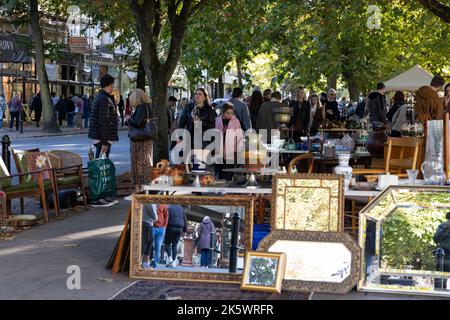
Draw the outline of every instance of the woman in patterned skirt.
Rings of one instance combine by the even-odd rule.
[[[151,180],[151,172],[153,164],[153,140],[133,141],[133,138],[130,138],[131,170],[132,181],[135,187],[135,192],[141,192],[141,185],[149,184]],[[144,128],[147,119],[153,117],[150,98],[142,89],[135,89],[129,97],[130,106],[132,110],[132,115],[127,121],[128,128]]]

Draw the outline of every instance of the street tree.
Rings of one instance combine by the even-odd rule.
[[[15,23],[19,25],[29,25],[29,27],[34,46],[34,54],[36,65],[36,72],[39,83],[42,102],[42,112],[44,124],[43,131],[48,133],[52,133],[60,131],[56,118],[56,114],[51,101],[50,97],[49,82],[45,64],[46,52],[46,46],[43,38],[41,26],[42,10],[43,4],[41,4],[36,0],[1,0],[0,5],[0,10],[2,14],[10,18],[12,23]]]
[[[266,15],[273,1],[259,0],[228,0],[212,4],[208,6],[198,14],[195,18],[190,20],[183,48],[183,54],[181,62],[186,68],[188,77],[191,83],[200,83],[206,81],[204,71],[207,71],[207,76],[212,79],[222,77],[224,70],[231,72],[237,76],[237,85],[243,87],[244,80],[250,84],[250,75],[247,64],[258,54],[264,51],[268,40],[263,28],[266,24]]]
[[[450,44],[444,37],[449,31],[448,26],[436,18],[431,18],[417,2],[393,1],[373,1],[329,0],[327,1],[311,1],[300,4],[296,1],[280,1],[271,12],[269,19],[275,50],[279,57],[278,66],[281,74],[280,78],[291,77],[298,79],[298,82],[311,86],[319,82],[328,82],[328,86],[335,86],[336,79],[341,79],[348,87],[352,101],[357,99],[360,93],[373,89],[374,84],[410,67],[417,63],[429,68],[434,73],[449,65],[448,51]],[[377,5],[381,19],[379,24],[369,24],[370,14],[368,10],[370,4]]]

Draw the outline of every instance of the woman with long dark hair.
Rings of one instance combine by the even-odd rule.
[[[263,96],[260,90],[254,90],[251,96],[249,108],[250,116],[251,118],[252,128],[256,128],[256,124],[260,108],[264,101],[263,100]]]
[[[401,106],[405,104],[405,96],[403,92],[401,91],[396,91],[394,96],[393,99],[393,104],[391,108],[389,110],[386,116],[390,123],[392,122],[392,119],[394,115],[398,110]]]
[[[444,101],[444,107],[445,112],[450,112],[450,83],[449,83],[445,86],[444,91],[445,96]]]
[[[194,98],[194,102],[185,107],[181,116],[179,124],[179,128],[188,130],[191,136],[191,143],[193,147],[194,145],[195,138],[199,139],[200,138],[202,142],[202,148],[205,148],[208,142],[203,142],[203,135],[207,130],[215,128],[215,124],[216,114],[210,105],[209,100],[208,94],[204,88],[198,88],[195,92]],[[195,128],[201,129],[202,137],[194,137]]]

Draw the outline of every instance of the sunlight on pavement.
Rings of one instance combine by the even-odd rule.
[[[15,248],[0,249],[0,256],[4,256],[17,253],[35,249],[39,249],[42,248],[42,243],[60,242],[86,239],[100,236],[104,235],[117,233],[122,231],[124,225],[117,225],[115,226],[102,228],[86,231],[69,234],[53,238],[43,240],[33,245],[20,246]]]

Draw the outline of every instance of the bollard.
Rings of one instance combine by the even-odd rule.
[[[6,135],[4,136],[3,136],[1,141],[2,145],[2,158],[8,170],[8,172],[11,172],[10,153],[10,146],[11,142],[9,137],[10,136]]]
[[[238,238],[240,223],[240,217],[238,212],[235,212],[233,218],[232,232],[231,239],[230,250],[230,254],[229,273],[236,273],[237,271],[237,264],[238,248],[239,250],[238,243]]]
[[[210,252],[208,264],[208,268],[213,268],[215,267],[213,263],[213,259],[214,253],[215,247],[214,249],[215,243],[214,239],[215,237],[215,233],[213,229],[210,234]]]

